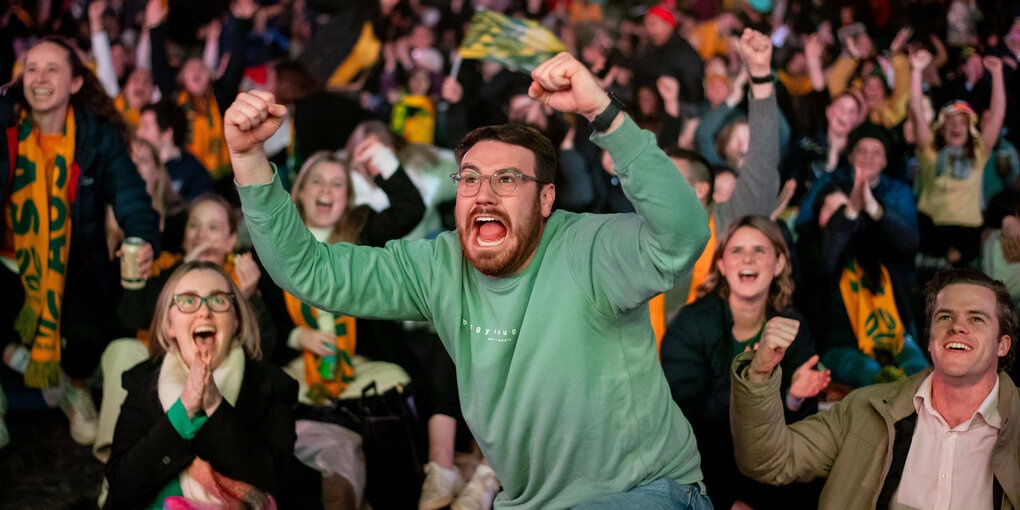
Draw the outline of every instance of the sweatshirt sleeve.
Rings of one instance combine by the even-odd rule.
[[[748,214],[769,215],[774,207],[779,190],[779,114],[775,92],[768,97],[760,99],[749,97],[748,108],[749,137],[748,148],[731,197],[728,201],[716,204],[717,231],[721,232],[731,221]]]
[[[608,134],[594,133],[591,141],[610,152],[624,192],[635,208],[636,215],[620,215],[609,219],[594,236],[589,277],[596,300],[606,299],[610,314],[624,313],[640,305],[656,294],[673,288],[702,252],[709,237],[707,214],[694,193],[674,164],[656,144],[654,134],[639,128],[628,116],[620,127]]]
[[[288,193],[284,190],[274,167],[274,180],[270,183],[238,187],[246,223],[256,250],[267,272],[278,285],[302,301],[320,309],[362,318],[425,320],[430,318],[425,297],[434,243],[427,241],[392,241],[382,248],[355,245],[348,243],[327,244],[316,241],[302,221]]]

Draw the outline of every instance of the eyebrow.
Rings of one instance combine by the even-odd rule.
[[[985,311],[979,310],[967,310],[962,313],[969,315],[978,315],[984,317],[990,318],[992,316]],[[940,308],[935,311],[933,315],[937,315],[943,313],[948,313],[952,314],[955,311],[948,309],[944,308]]]
[[[461,166],[460,171],[469,170],[474,171],[477,173],[481,173],[481,169],[478,167],[470,163],[466,163]],[[505,170],[511,170],[519,172],[527,176],[527,173],[515,167],[510,167],[500,168],[494,171],[493,174]]]

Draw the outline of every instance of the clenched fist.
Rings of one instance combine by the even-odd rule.
[[[609,97],[593,76],[583,64],[568,53],[563,52],[537,66],[532,73],[533,81],[527,93],[534,100],[543,102],[558,111],[566,113],[577,113],[591,121],[611,103]]]
[[[761,341],[750,364],[748,378],[754,382],[759,382],[769,378],[773,369],[782,359],[787,349],[796,337],[800,324],[798,320],[781,317],[774,317],[765,324]]]
[[[276,103],[273,94],[262,91],[254,90],[248,93],[240,93],[235,101],[227,110],[224,117],[224,130],[226,143],[232,156],[245,156],[261,150],[263,143],[275,133],[282,123],[287,111],[285,106]]]

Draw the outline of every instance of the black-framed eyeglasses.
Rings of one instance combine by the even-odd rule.
[[[477,195],[480,190],[482,181],[489,180],[490,187],[497,195],[506,197],[512,195],[521,181],[530,181],[542,184],[547,184],[546,182],[513,169],[502,169],[489,176],[485,176],[473,171],[463,171],[449,175],[457,185],[458,193],[464,196],[471,197]]]
[[[225,312],[231,309],[234,298],[233,294],[226,292],[215,292],[211,294],[203,297],[193,293],[174,294],[173,299],[179,311],[183,313],[196,313],[204,302],[212,312]]]

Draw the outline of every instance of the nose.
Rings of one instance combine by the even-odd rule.
[[[951,331],[956,332],[967,332],[967,317],[963,316],[960,316],[953,319],[951,326]]]
[[[195,313],[201,316],[212,316],[213,312],[209,303],[207,300],[201,301],[199,306]]]
[[[492,183],[491,176],[483,176],[479,178],[484,181],[480,183],[479,190],[475,198],[475,202],[481,204],[493,204],[498,200],[498,196],[492,188]]]

